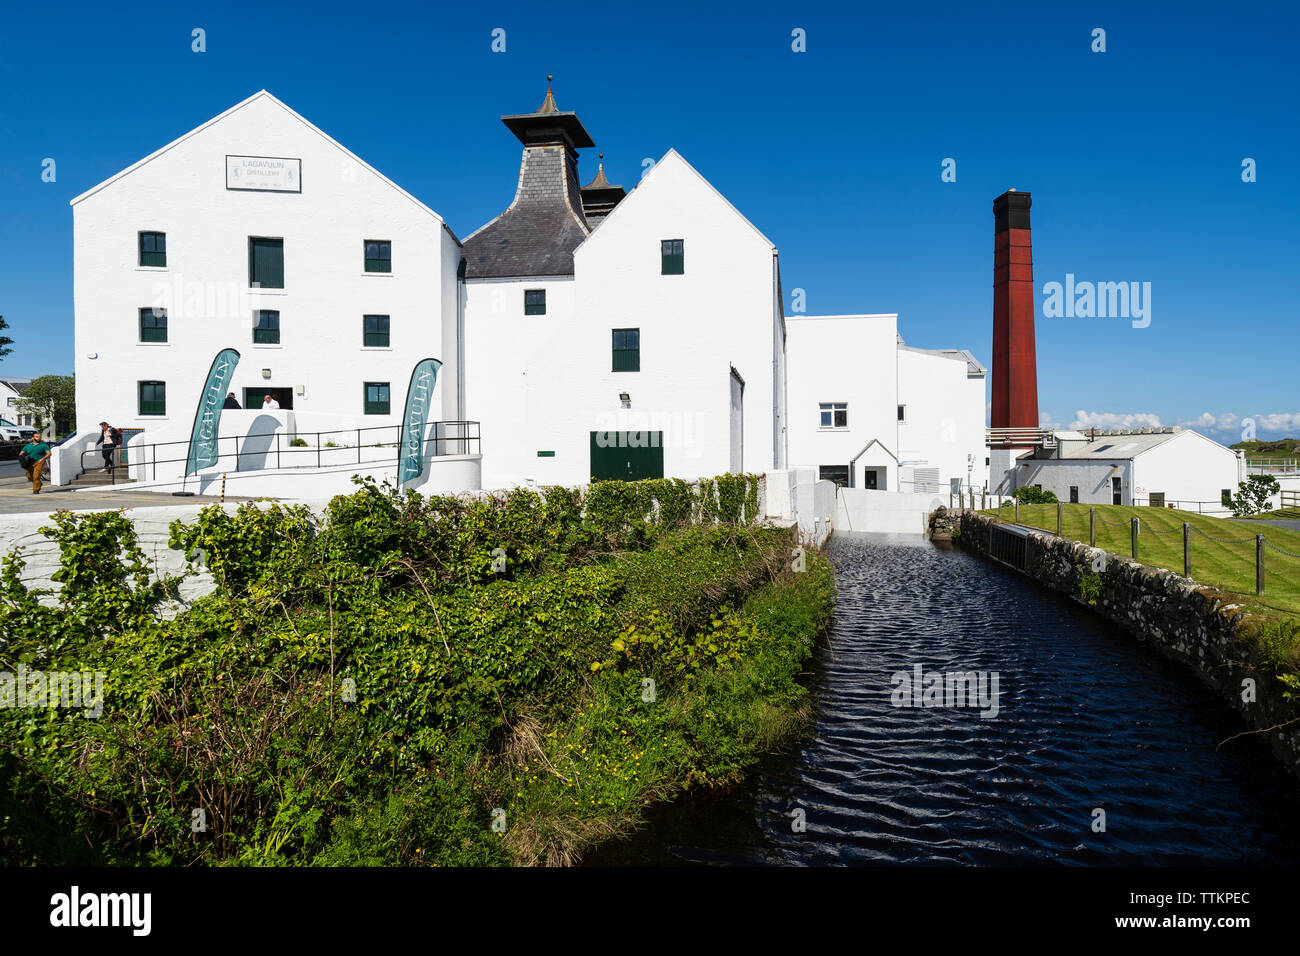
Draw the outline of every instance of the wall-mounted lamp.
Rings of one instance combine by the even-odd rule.
[[[301,396],[305,395],[305,385],[298,384],[300,385],[295,386],[295,391],[296,395]]]
[[[87,352],[87,359],[94,360],[98,358],[98,352]]]
[[[630,407],[630,394],[627,392],[620,392],[619,397],[620,401],[625,408]]]
[[[271,370],[268,368],[263,368],[261,371],[261,375],[263,379],[270,379],[271,375]]]

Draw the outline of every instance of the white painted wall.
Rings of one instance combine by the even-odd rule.
[[[0,555],[7,555],[14,550],[20,550],[26,563],[20,578],[29,589],[47,589],[56,592],[62,587],[51,579],[59,567],[59,549],[57,544],[39,533],[39,529],[51,525],[50,514],[25,513],[0,516]],[[204,505],[193,504],[184,506],[135,509],[126,509],[125,516],[134,524],[138,541],[156,576],[181,574],[187,567],[183,552],[169,548],[170,524],[174,520],[192,521]],[[214,586],[212,576],[206,570],[199,569],[181,583],[179,593],[182,603],[188,603],[211,591]],[[50,595],[42,599],[43,604],[54,605],[57,597]],[[227,502],[225,509],[232,512],[237,505]]]
[[[1144,504],[1152,492],[1163,492],[1167,502],[1176,501],[1221,507],[1221,492],[1226,489],[1236,494],[1238,482],[1244,477],[1244,461],[1239,460],[1236,452],[1195,431],[1183,430],[1171,439],[1140,455],[1135,461],[1134,496]]]
[[[83,423],[107,419],[119,427],[141,427],[156,433],[175,421],[190,425],[212,359],[221,348],[235,347],[242,356],[231,387],[242,400],[244,386],[304,387],[294,409],[328,416],[341,427],[399,422],[413,364],[428,356],[445,363],[434,401],[440,403],[445,380],[457,385],[455,338],[458,244],[438,216],[268,94],[261,92],[73,201],[78,420]],[[228,154],[301,158],[302,194],[226,190],[224,157]],[[284,238],[285,289],[256,291],[249,288],[248,237]],[[170,312],[167,344],[139,343],[138,309],[163,304]],[[167,233],[167,268],[138,267],[137,233],[143,230]],[[136,384],[141,379],[167,382],[167,416],[138,415]],[[258,307],[280,311],[281,345],[252,344],[252,311]],[[368,238],[392,241],[392,273],[364,273],[363,241]],[[391,343],[388,349],[364,348],[362,318],[367,313],[391,315]],[[363,382],[385,381],[391,384],[391,415],[363,415]]]
[[[834,532],[855,532],[923,534],[928,530],[928,515],[941,506],[947,507],[949,503],[948,495],[896,492],[841,487],[836,490],[834,524]]]
[[[531,480],[539,484],[579,484],[589,479],[591,431],[663,431],[665,476],[692,479],[726,473],[730,468],[730,386],[732,365],[744,379],[744,471],[761,472],[775,464],[773,408],[777,403],[773,356],[774,247],[680,156],[671,150],[576,251],[573,279],[470,280],[466,284],[465,331],[466,417],[482,422],[485,487],[499,487]],[[612,329],[640,328],[640,372],[612,372]],[[685,274],[661,276],[660,240],[684,239]],[[523,290],[547,289],[547,315],[523,315]],[[631,395],[630,409],[621,408],[621,392]],[[538,458],[541,450],[556,452],[554,457]]]
[[[949,354],[898,347],[898,404],[905,405],[905,420],[898,424],[899,460],[914,467],[939,468],[939,485],[945,489],[950,488],[950,479],[960,479],[963,486],[983,487],[987,477],[984,414],[985,378],[969,376],[967,360]]]
[[[177,477],[117,486],[125,493],[148,491],[164,493],[183,490],[210,496],[222,494],[223,479],[227,496],[248,497],[270,496],[280,499],[327,499],[335,495],[352,493],[357,489],[351,478],[356,475],[369,476],[381,484],[385,482],[395,483],[397,474],[396,451],[390,450],[381,461],[376,453],[366,456],[359,466],[354,460],[315,467],[289,468],[268,470],[206,471],[185,481]],[[426,454],[426,466],[421,478],[404,485],[404,489],[429,494],[457,493],[479,490],[481,486],[481,455],[453,455],[431,458]],[[345,458],[355,455],[355,450],[336,450],[335,458]]]
[[[1115,475],[1121,478],[1121,505],[1133,505],[1132,461],[1122,459],[1107,460],[1097,459],[1023,459],[1017,468],[1014,483],[1004,493],[1009,494],[1014,488],[1037,485],[1056,494],[1060,501],[1068,503],[1070,499],[1070,486],[1079,486],[1079,504],[1112,504],[1111,477]]]
[[[580,443],[573,440],[582,416],[564,406],[564,396],[578,371],[566,356],[576,335],[576,285],[572,277],[472,280],[464,283],[465,418],[480,422],[485,454],[484,487],[500,488],[532,480],[541,485],[575,484],[587,481],[587,433],[582,431]],[[547,314],[540,316],[523,314],[525,290],[545,290]],[[538,458],[538,450],[556,451],[556,457]],[[564,456],[555,445],[565,441]]]
[[[855,487],[862,487],[865,468],[881,469],[886,479],[880,488],[895,488],[898,480],[898,427],[896,411],[898,384],[897,316],[893,314],[835,316],[786,315],[788,341],[789,453],[792,466],[848,465],[851,459],[873,440],[879,441],[857,462],[854,478]],[[840,429],[820,427],[819,406],[823,402],[847,402],[849,427]]]

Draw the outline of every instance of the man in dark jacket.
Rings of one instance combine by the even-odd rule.
[[[223,409],[242,409],[233,392],[229,392],[223,405]]]
[[[107,422],[100,422],[101,434],[96,443],[97,446],[102,445],[102,453],[105,466],[103,470],[110,473],[113,466],[113,454],[115,450],[121,444],[121,432]]]

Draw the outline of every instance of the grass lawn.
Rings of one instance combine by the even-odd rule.
[[[1167,508],[1064,504],[1062,514],[1062,535],[1086,543],[1089,539],[1089,508],[1097,508],[1096,543],[1099,548],[1124,556],[1131,556],[1130,520],[1134,517],[1141,519],[1137,560],[1144,564],[1183,573],[1183,522],[1191,525],[1191,578],[1229,593],[1262,618],[1300,620],[1300,558],[1288,556],[1265,546],[1265,594],[1256,596],[1256,533],[1264,534],[1269,544],[1300,556],[1300,532],[1236,519],[1223,519]],[[1056,504],[1020,505],[1020,522],[1056,533]],[[1011,522],[1012,506],[1002,508],[1002,519]]]

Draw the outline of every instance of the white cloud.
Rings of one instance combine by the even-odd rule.
[[[1244,440],[1247,436],[1247,421],[1254,421],[1255,437],[1264,439],[1290,437],[1300,434],[1300,413],[1275,413],[1241,416],[1231,412],[1216,415],[1209,412],[1204,412],[1195,418],[1177,422],[1180,426],[1197,430],[1230,444]]]
[[[1300,431],[1300,412],[1295,413],[1276,413],[1252,416],[1255,418],[1257,432],[1286,433],[1284,437],[1291,437]]]
[[[1071,428],[1078,430],[1094,427],[1104,429],[1135,428],[1152,428],[1161,426],[1159,416],[1152,413],[1111,413],[1091,412],[1081,409],[1076,411]]]

